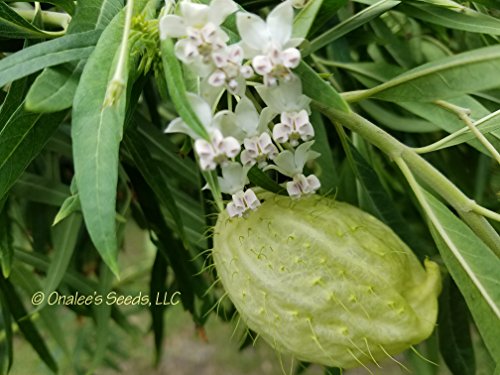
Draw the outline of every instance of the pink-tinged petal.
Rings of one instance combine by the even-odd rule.
[[[226,76],[224,72],[219,70],[216,70],[215,72],[210,75],[208,79],[208,83],[212,86],[216,87],[220,87],[224,85],[226,80]]]
[[[223,50],[218,51],[212,52],[212,59],[214,63],[218,68],[222,68],[226,66],[228,64],[228,60],[227,53]]]
[[[248,165],[253,166],[256,162],[255,158],[254,158],[248,150],[243,150],[240,156],[240,160],[243,165],[246,166]]]
[[[303,125],[298,129],[301,139],[304,141],[308,141],[315,137],[313,136],[315,135],[313,126],[309,123],[307,123]]]
[[[280,120],[282,124],[286,125],[290,130],[290,131],[294,128],[295,120],[297,116],[297,113],[295,112],[282,112],[280,116]]]
[[[295,199],[299,198],[302,194],[302,192],[298,183],[294,181],[289,181],[288,183],[287,181],[286,188],[288,193],[291,198]]]
[[[259,155],[259,151],[257,142],[255,138],[245,138],[244,141],[244,145],[245,149],[250,157],[255,158]]]
[[[279,45],[279,48],[282,48],[286,42],[290,39],[292,34],[293,18],[293,9],[289,1],[286,1],[275,8],[270,12],[266,20],[272,40]]]
[[[223,139],[223,140],[220,144],[220,145],[219,149],[229,158],[233,158],[237,156],[241,149],[240,143],[233,137],[227,137]]]
[[[295,68],[299,65],[301,58],[301,54],[299,50],[295,48],[288,48],[281,53],[281,57],[283,65],[288,68],[292,68],[291,69]]]
[[[244,211],[244,207],[243,209],[239,206],[237,206],[233,203],[235,202],[230,202],[226,207],[226,209],[230,218],[239,217],[241,217]]]
[[[191,40],[187,39],[181,39],[176,42],[174,50],[176,57],[184,63],[189,64],[193,62],[197,56],[199,56],[198,50],[196,46]]]
[[[198,139],[200,140],[195,141],[194,148],[199,158],[199,163],[202,170],[212,170],[216,168],[216,163],[214,162],[214,158],[215,154],[213,148],[211,144],[204,140]]]
[[[264,55],[259,55],[254,57],[252,61],[252,65],[256,73],[263,76],[268,74],[272,71],[273,67],[272,63],[268,57]]]
[[[318,178],[313,174],[314,175],[310,175],[306,178],[309,188],[310,192],[312,193],[319,189],[321,186],[321,184]]]
[[[280,123],[281,124],[276,124],[273,129],[273,138],[276,142],[280,143],[284,143],[288,141],[289,137],[290,137],[291,131],[290,127],[286,124]]]
[[[222,24],[225,19],[231,14],[235,12],[238,8],[236,4],[231,0],[213,0],[210,5],[209,17],[210,21],[217,25]]]
[[[186,36],[186,26],[185,22],[183,18],[175,15],[166,15],[161,18],[159,23],[160,35],[160,39],[173,38],[177,38]]]
[[[229,45],[227,49],[229,60],[234,63],[240,66],[242,62],[244,57],[244,53],[243,49],[240,45],[236,44],[232,45]]]
[[[262,134],[259,137],[259,146],[263,153],[267,155],[270,159],[274,158],[278,153],[277,147],[273,144],[271,138],[267,132]]]
[[[238,12],[236,18],[236,22],[239,33],[244,44],[253,49],[260,51],[262,47],[269,43],[271,37],[268,31],[267,25],[259,16],[249,13],[242,12]]]
[[[235,79],[230,79],[228,83],[227,84],[228,91],[232,94],[234,94],[238,91],[239,85],[238,81]]]
[[[249,66],[247,65],[240,67],[240,72],[242,76],[246,79],[249,79],[253,77],[254,73],[253,69]]]
[[[244,194],[244,198],[248,208],[254,210],[261,205],[260,201],[259,200],[255,194],[252,189],[247,189]]]
[[[189,25],[198,28],[202,28],[205,24],[209,22],[209,6],[202,4],[193,3],[185,1],[181,1],[180,4],[180,12],[183,17]]]

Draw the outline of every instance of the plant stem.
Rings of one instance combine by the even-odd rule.
[[[470,118],[470,110],[466,109],[441,100],[436,100],[435,104],[451,112],[456,114],[466,125],[470,130],[483,145],[491,154],[496,160],[500,165],[500,154],[495,148],[477,128]]]
[[[45,11],[37,12],[37,9],[28,9],[10,8],[22,17],[28,21],[33,22],[39,12],[42,20],[45,25],[56,27],[60,27],[63,31],[53,32],[47,32],[58,36],[64,34],[71,20],[71,16],[65,13],[54,12],[50,11]]]
[[[337,122],[357,133],[369,142],[384,152],[392,159],[401,158],[421,179],[425,183],[429,186],[449,203],[478,235],[482,238],[485,243],[493,249],[495,253],[500,254],[500,236],[482,215],[485,211],[492,212],[481,206],[469,198],[440,172],[433,166],[419,155],[411,148],[403,144],[393,137],[369,121],[354,113],[346,113],[321,104],[317,102],[313,102],[314,106],[334,122]]]

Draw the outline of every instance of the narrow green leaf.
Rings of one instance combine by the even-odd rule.
[[[115,66],[115,59],[119,49],[123,30],[124,12],[122,11],[113,20],[105,30],[83,71],[81,80],[76,92],[73,105],[72,132],[75,173],[80,199],[81,206],[87,229],[96,248],[107,265],[117,274],[118,268],[116,257],[118,248],[116,233],[115,212],[117,183],[118,179],[118,155],[125,117],[125,95],[121,95],[117,103],[110,105],[104,105],[109,82]]]
[[[52,114],[44,115],[29,113],[24,110],[21,105],[5,126],[0,132],[0,199],[4,196],[30,163],[39,153],[65,116],[65,112],[59,112]]]
[[[303,9],[301,9],[294,19],[293,28],[293,37],[300,38],[306,38],[313,25],[317,15],[323,3],[323,0],[310,0]]]
[[[0,60],[0,86],[33,73],[46,67],[56,65],[70,61],[84,59],[90,55],[100,35],[101,31],[97,30],[79,34],[65,36],[57,39],[37,44],[27,48]]]
[[[382,0],[370,6],[346,20],[337,25],[311,41],[310,45],[303,51],[303,55],[306,56],[324,47],[350,32],[358,28],[384,13],[399,4],[402,1],[390,0]]]
[[[477,33],[481,33],[493,35],[500,35],[500,19],[473,10],[465,6],[456,5],[461,9],[452,9],[424,3],[423,1],[405,1],[403,6],[398,9],[412,17],[450,29],[454,29]]]
[[[15,81],[13,81],[8,90],[7,95],[0,107],[0,132],[7,123],[9,119],[22,103],[24,99],[26,87],[28,83],[28,78],[26,77]]]
[[[132,130],[129,130],[125,138],[125,145],[127,149],[131,154],[135,164],[147,183],[155,194],[158,200],[169,212],[173,218],[177,228],[178,233],[185,246],[187,245],[183,222],[178,208],[168,183],[161,177],[161,170],[158,165],[150,156],[147,149],[141,140],[138,133]]]
[[[252,184],[263,188],[268,191],[278,194],[285,194],[285,189],[273,180],[260,169],[255,166],[250,169],[248,173],[248,177]]]
[[[477,91],[490,89],[500,86],[500,76],[498,72],[500,68],[500,45],[496,45],[466,52],[427,63],[398,76],[374,88],[354,93],[353,97],[359,100],[372,97],[384,100],[397,102],[412,101],[422,102],[457,97],[464,93],[471,93]]]
[[[328,83],[321,78],[309,65],[302,61],[295,71],[303,81],[308,83],[303,86],[304,94],[306,95],[314,100],[325,104],[340,111],[349,113],[350,109],[348,105],[335,89]]]
[[[56,183],[52,180],[27,172],[25,172],[15,183],[12,188],[12,193],[17,196],[28,201],[40,203],[51,206],[60,207],[69,195],[69,190],[66,184]]]
[[[9,277],[11,270],[14,253],[13,243],[14,239],[12,233],[12,221],[9,215],[9,201],[7,200],[3,207],[4,208],[0,208],[0,228],[2,228],[2,231],[0,231],[0,264],[1,272],[5,278]]]
[[[440,296],[438,326],[440,351],[448,367],[454,375],[467,375],[476,373],[475,359],[470,331],[469,312],[464,299],[457,288],[456,284],[448,278],[445,278],[443,284],[443,290]]]
[[[84,63],[82,62],[76,64],[65,64],[59,67],[51,68],[47,68],[36,78],[27,95],[25,105],[27,110],[34,112],[56,112],[71,107],[73,100],[74,94],[76,90]]]
[[[21,299],[10,282],[2,277],[0,277],[0,288],[6,300],[9,301],[8,305],[11,313],[24,336],[36,352],[40,358],[53,372],[57,373],[58,367],[44,340],[31,320],[26,318],[27,312],[23,304]]]
[[[13,338],[12,323],[11,314],[9,308],[9,303],[7,298],[4,294],[2,288],[0,288],[0,327],[3,331],[5,335],[4,339],[0,343],[0,375],[7,375],[9,372],[12,366],[14,354],[13,343]]]
[[[311,122],[313,125],[315,132],[315,137],[314,150],[322,155],[315,160],[315,165],[319,166],[319,171],[317,175],[321,183],[321,194],[332,194],[336,188],[338,188],[339,179],[338,172],[335,165],[331,147],[330,147],[324,122],[319,112],[313,111],[311,115]]]
[[[174,52],[174,45],[171,39],[168,38],[161,41],[161,52],[164,71],[169,93],[173,103],[177,111],[186,124],[197,134],[202,138],[207,139],[209,138],[206,130],[192,109],[187,98],[187,93],[185,84],[183,78],[181,65]]]
[[[164,295],[167,291],[167,287],[166,283],[168,274],[168,265],[167,258],[159,251],[157,251],[151,274],[150,285],[149,283],[150,291],[150,296],[155,299],[157,295]],[[161,305],[154,303],[150,307],[150,311],[152,320],[151,329],[153,330],[155,346],[155,365],[160,362],[162,353],[164,332],[164,313],[167,306]]]
[[[58,212],[55,217],[52,225],[54,226],[61,222],[73,213],[80,211],[81,208],[79,196],[80,195],[76,194],[70,196],[65,199]]]
[[[68,33],[80,33],[84,31],[97,29],[102,31],[111,21],[115,16],[123,7],[123,0],[86,0],[83,2],[77,2],[75,14],[68,28]]]
[[[27,38],[49,38],[61,36],[65,32],[55,32],[45,31],[40,29],[23,18],[4,2],[0,2],[0,33],[2,37],[22,39]]]
[[[464,297],[471,312],[475,322],[493,358],[500,358],[500,326],[498,322],[500,315],[499,305],[500,299],[500,288],[497,276],[500,269],[500,260],[475,234],[472,230],[454,215],[440,202],[429,193],[425,193],[425,198],[435,218],[432,222],[431,231],[443,259],[450,273]]]

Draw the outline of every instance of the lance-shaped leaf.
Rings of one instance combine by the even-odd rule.
[[[119,50],[123,30],[124,16],[123,10],[113,20],[105,30],[97,45],[95,50],[87,62],[74,98],[72,125],[73,151],[76,178],[84,220],[94,245],[108,266],[116,273],[118,272],[117,259],[117,242],[115,216],[116,194],[118,175],[118,155],[125,116],[125,87],[117,101],[111,104],[106,102],[106,96],[110,79],[116,65],[116,56]]]

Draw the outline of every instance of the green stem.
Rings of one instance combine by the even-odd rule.
[[[334,122],[338,122],[344,126],[357,133],[369,142],[384,152],[392,159],[401,158],[418,176],[421,180],[447,201],[482,239],[489,246],[498,254],[500,254],[500,236],[482,215],[487,211],[490,218],[492,212],[481,206],[468,197],[431,164],[424,159],[411,148],[403,144],[393,137],[369,121],[354,113],[348,113],[342,112],[316,102],[312,102],[314,106]]]
[[[33,22],[38,14],[39,13],[41,17],[43,24],[49,26],[58,27],[64,30],[56,32],[47,32],[55,35],[64,35],[65,32],[71,20],[71,16],[65,13],[54,12],[50,11],[43,11],[39,12],[35,9],[26,9],[12,8],[15,12],[28,21]]]

